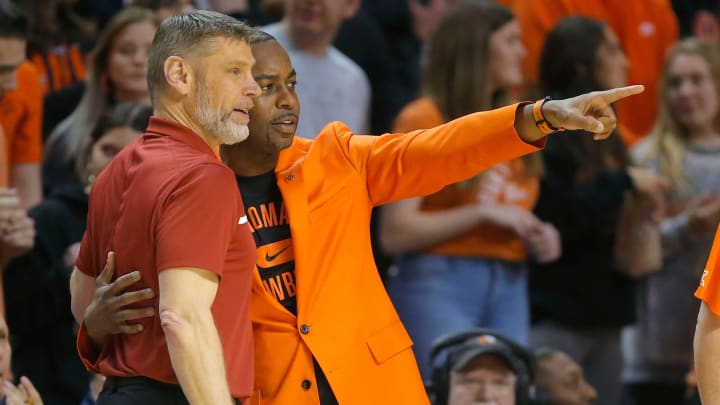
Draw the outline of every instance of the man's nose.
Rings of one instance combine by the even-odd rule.
[[[252,78],[248,81],[244,94],[245,96],[252,97],[259,95],[261,93],[261,89],[257,82],[253,79]]]

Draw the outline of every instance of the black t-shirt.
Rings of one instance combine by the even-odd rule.
[[[295,272],[295,258],[287,212],[280,190],[277,185],[275,173],[272,171],[261,175],[249,177],[236,176],[240,190],[248,221],[251,227],[257,248],[257,268],[264,287],[270,293],[292,314],[297,315],[297,308]],[[315,366],[317,385],[321,405],[337,405],[337,401],[322,370],[315,361]]]

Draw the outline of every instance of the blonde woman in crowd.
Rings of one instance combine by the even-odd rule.
[[[661,271],[644,279],[639,283],[637,293],[637,322],[623,333],[624,365],[623,379],[628,389],[628,395],[634,405],[682,405],[686,389],[685,376],[692,366],[694,325],[699,303],[692,295],[701,276],[713,239],[713,233],[720,217],[720,54],[716,46],[702,43],[696,39],[687,39],[675,46],[669,54],[663,70],[660,85],[660,116],[650,137],[634,149],[633,154],[637,162],[670,178],[673,183],[674,195],[668,205],[669,211],[657,228],[661,236],[664,263]]]
[[[158,25],[160,21],[152,10],[128,6],[112,18],[98,39],[90,58],[91,64],[86,80],[85,91],[79,104],[71,115],[61,122],[52,132],[46,146],[43,167],[43,185],[46,196],[58,186],[70,183],[81,183],[74,173],[85,167],[83,151],[87,146],[91,130],[108,107],[123,101],[151,104],[147,84],[147,66],[148,52]]]

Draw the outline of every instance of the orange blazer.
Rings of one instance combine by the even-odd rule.
[[[276,169],[277,179],[288,212],[296,263],[297,317],[288,312],[263,286],[258,273],[254,273],[252,311],[255,347],[255,392],[252,404],[295,405],[318,405],[319,399],[315,389],[303,390],[304,379],[315,383],[312,356],[321,365],[340,405],[393,404],[429,404],[411,347],[412,342],[401,322],[381,282],[371,251],[369,226],[372,207],[393,201],[433,193],[448,184],[463,180],[498,163],[538,150],[520,139],[513,128],[517,104],[497,110],[472,114],[432,129],[380,136],[356,136],[343,124],[337,122],[327,125],[314,141],[296,137],[291,147],[281,153]]]

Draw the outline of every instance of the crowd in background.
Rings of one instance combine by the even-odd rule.
[[[311,137],[332,120],[344,121],[354,132],[376,135],[434,127],[469,113],[548,96],[559,99],[631,84],[645,84],[645,93],[617,104],[618,128],[608,140],[598,141],[580,131],[551,139],[541,152],[497,166],[429,196],[391,203],[375,212],[373,226],[375,257],[393,302],[412,339],[420,371],[429,380],[434,369],[431,347],[438,337],[467,329],[486,327],[537,353],[540,360],[578,364],[596,394],[555,404],[674,405],[698,403],[692,369],[692,339],[699,303],[692,294],[700,279],[720,215],[720,1],[618,0],[69,0],[0,1],[0,265],[2,269],[0,307],[8,326],[0,326],[0,378],[12,383],[5,391],[7,404],[13,403],[12,390],[37,390],[44,404],[92,404],[103,377],[88,374],[76,354],[68,281],[86,224],[89,191],[95,178],[113,157],[143,132],[152,113],[147,83],[147,57],[154,34],[162,18],[194,8],[212,9],[248,21],[274,36],[287,50],[298,77],[297,93],[303,107],[296,136]],[[566,384],[589,393],[584,378],[576,377]]]

